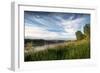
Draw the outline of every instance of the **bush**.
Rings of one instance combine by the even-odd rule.
[[[77,31],[76,34],[77,40],[81,40],[85,37],[84,36],[81,31]]]

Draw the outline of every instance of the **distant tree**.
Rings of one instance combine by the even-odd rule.
[[[81,40],[85,37],[84,36],[81,31],[77,31],[76,34],[76,35],[77,40]]]
[[[86,36],[90,36],[90,24],[86,24],[84,27],[84,33]]]

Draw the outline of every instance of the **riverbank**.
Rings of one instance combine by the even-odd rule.
[[[29,53],[25,53],[25,54],[24,58],[25,56],[24,60],[27,61],[35,61],[50,60],[57,60],[72,59],[85,59],[90,58],[90,40],[88,39],[82,39],[84,40],[74,41],[70,41],[65,44],[61,45],[58,45],[50,48],[50,47],[44,50],[43,50],[36,52],[30,51]]]

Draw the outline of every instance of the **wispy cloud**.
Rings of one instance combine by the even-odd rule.
[[[63,40],[67,39],[65,40],[69,39],[75,39],[75,37],[73,38],[73,34],[69,34],[70,36],[71,37],[68,36],[67,38],[67,34],[63,32],[62,33],[60,32],[61,33],[57,32],[59,33],[55,32],[51,32],[44,29],[40,27],[35,27],[25,26],[25,38],[38,39],[49,39],[47,40],[55,39],[59,40],[57,39],[62,40]]]
[[[24,20],[25,18],[24,23],[25,21],[25,38],[36,38],[40,39],[38,38],[45,39],[66,39],[66,40],[70,39],[74,39],[76,38],[75,33],[78,30],[83,31],[83,26],[88,23],[90,23],[90,16],[89,14],[85,14],[69,13],[58,13],[50,12],[52,13],[46,12],[37,12],[25,11],[24,18],[25,16]]]
[[[65,31],[70,33],[74,33],[78,30],[79,30],[83,31],[80,29],[84,27],[83,26],[87,23],[83,23],[86,21],[86,18],[83,17],[72,20],[72,16],[70,19],[71,20],[65,20],[61,22],[63,23],[61,23]]]

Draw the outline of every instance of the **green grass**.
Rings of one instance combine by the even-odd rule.
[[[87,39],[82,39],[84,40],[75,41],[67,42],[67,44],[62,46],[60,45],[53,48],[49,48],[45,50],[37,52],[24,53],[24,60],[27,61],[37,61],[52,60],[57,60],[72,59],[85,59],[90,58],[90,41]]]

